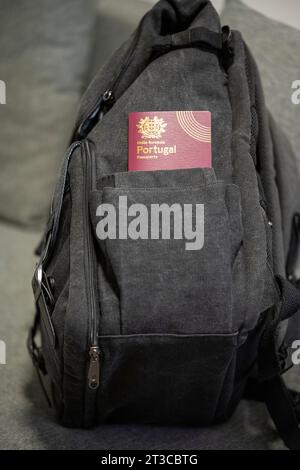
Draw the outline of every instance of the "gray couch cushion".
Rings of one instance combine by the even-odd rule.
[[[110,56],[120,47],[123,42],[127,40],[136,27],[143,16],[153,5],[149,2],[138,0],[97,0],[97,18],[95,40],[95,46],[93,50],[89,78],[92,80],[97,71]]]
[[[228,0],[222,15],[222,24],[229,24],[231,28],[240,30],[250,49],[258,65],[261,74],[267,105],[277,122],[289,137],[300,163],[300,134],[299,130],[300,114],[300,105],[293,104],[291,100],[292,90],[292,82],[300,78],[300,62],[299,57],[300,31],[272,20],[249,8],[238,0]]]
[[[92,36],[92,27],[94,20],[93,0],[38,0],[16,1],[2,0],[0,8],[0,51],[0,79],[6,81],[7,91],[7,103],[0,106],[0,217],[27,225],[40,224],[47,212],[59,162],[62,158],[70,136],[76,113],[76,106],[84,87]]]

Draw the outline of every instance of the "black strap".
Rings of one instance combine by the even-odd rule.
[[[288,319],[300,310],[300,290],[292,283],[286,279],[280,276],[276,277],[281,293],[282,300],[281,305],[281,310],[279,316],[279,322]]]
[[[284,382],[283,378],[279,374],[271,379],[268,380],[264,383],[265,399],[268,410],[277,429],[280,436],[287,447],[292,450],[300,450],[300,441],[299,412],[297,408],[297,401],[296,401]]]
[[[224,49],[229,47],[229,41],[231,37],[231,32],[229,26],[224,26],[221,32],[212,31],[204,27],[198,27],[172,34],[159,37],[157,41],[153,46],[153,53],[156,55],[161,55],[171,50],[190,47],[204,48],[220,54]]]
[[[47,373],[43,355],[42,356],[41,348],[38,347],[35,339],[40,327],[40,313],[38,307],[35,314],[34,322],[29,332],[27,340],[27,348],[32,360],[34,366],[36,370],[38,378],[40,385],[49,407],[52,407],[50,398],[44,383],[42,375],[45,376]]]
[[[281,301],[280,305],[270,311],[266,323],[265,331],[263,335],[259,352],[258,364],[259,378],[267,407],[272,418],[283,441],[288,448],[294,450],[300,450],[300,433],[299,420],[300,416],[299,407],[299,396],[290,392],[286,386],[281,376],[284,368],[278,350],[277,333],[280,322],[289,318],[295,314],[300,313],[300,291],[284,278],[278,276],[277,280],[281,293]]]

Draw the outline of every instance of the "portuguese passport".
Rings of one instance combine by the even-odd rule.
[[[135,112],[129,114],[128,153],[128,171],[149,171],[194,168],[209,168],[212,166],[211,137],[211,113],[208,111],[169,111],[165,112]]]

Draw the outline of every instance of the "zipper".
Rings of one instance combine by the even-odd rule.
[[[109,87],[101,96],[81,123],[75,135],[75,139],[82,141],[84,139],[82,156],[83,160],[83,166],[86,170],[85,185],[85,192],[83,212],[85,223],[84,231],[86,239],[86,270],[88,301],[88,306],[90,314],[90,323],[89,340],[90,344],[88,352],[89,356],[89,360],[87,377],[88,387],[91,390],[97,390],[100,383],[100,376],[101,354],[98,342],[98,321],[96,297],[93,279],[96,272],[95,268],[96,264],[95,256],[92,244],[91,232],[87,210],[89,203],[89,196],[90,192],[95,186],[95,176],[96,174],[95,163],[88,140],[84,140],[87,136],[97,123],[101,121],[105,115],[115,103],[115,95],[114,91],[117,87],[122,76],[129,66],[139,39],[142,22],[137,31],[132,45],[124,61],[115,77],[114,76]]]
[[[107,89],[101,96],[87,116],[80,125],[76,134],[75,139],[82,140],[84,139],[98,122],[102,120],[103,117],[109,110],[113,105],[115,101],[114,93],[111,89]]]
[[[84,150],[82,154],[83,162],[83,166],[86,171],[83,204],[84,229],[85,243],[85,273],[87,285],[88,307],[89,317],[89,342],[88,353],[89,357],[87,379],[89,389],[95,390],[99,387],[100,379],[100,368],[101,354],[98,342],[98,317],[96,295],[94,281],[96,273],[96,262],[94,249],[88,211],[90,192],[94,189],[96,176],[95,165],[95,160],[90,148],[89,142],[85,140],[83,147]]]

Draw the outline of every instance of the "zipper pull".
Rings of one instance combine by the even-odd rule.
[[[90,362],[89,360],[88,378],[88,382],[89,388],[95,390],[99,387],[100,379],[100,352],[99,347],[95,346],[92,346],[89,350]]]
[[[96,123],[102,120],[107,111],[112,107],[115,102],[115,98],[114,94],[112,90],[107,90],[103,93],[102,98],[102,102],[100,107],[96,116],[97,121]]]
[[[107,90],[103,93],[102,98],[105,103],[110,103],[108,102],[113,103],[115,100],[115,98],[112,90]]]
[[[99,121],[101,121],[104,115],[113,105],[115,101],[115,97],[112,90],[106,90],[102,95],[98,102],[89,114],[81,124],[78,129],[76,133],[76,140],[83,140],[89,133]]]

